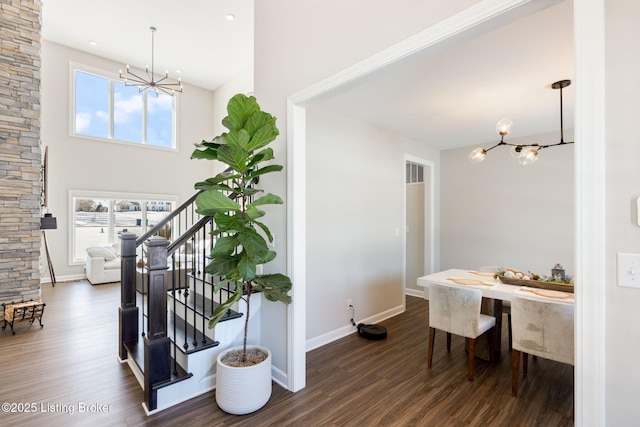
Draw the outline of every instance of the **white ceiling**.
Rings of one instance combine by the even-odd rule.
[[[253,66],[253,0],[191,0],[187,1],[167,0],[43,0],[42,31],[44,39],[142,69],[151,62],[151,26],[156,27],[155,40],[155,71],[162,73],[167,69],[171,78],[182,77],[183,81],[212,90]],[[235,15],[235,21],[228,21],[225,16],[229,13]],[[96,42],[96,46],[89,45],[90,40]]]
[[[549,87],[556,80],[573,79],[573,52],[572,1],[568,0],[437,53],[427,52],[417,54],[324,96],[315,102],[340,113],[442,149],[481,144],[485,146],[499,141],[494,126],[500,118],[507,116],[515,122],[508,139],[559,131],[559,92]],[[253,0],[192,0],[185,2],[166,0],[43,0],[43,37],[48,40],[140,68],[150,63],[151,41],[150,25],[157,27],[155,42],[155,70],[168,70],[171,78],[180,75],[183,81],[212,90],[253,65]],[[573,129],[573,85],[563,90],[565,129]],[[225,19],[227,12],[236,15],[235,22]],[[91,47],[89,40],[98,44]]]
[[[573,80],[574,73],[573,48],[573,14],[571,1],[566,1],[436,53],[425,51],[379,71],[345,88],[340,88],[329,96],[324,96],[316,103],[351,117],[441,149],[481,144],[492,144],[500,141],[495,129],[497,121],[508,116],[515,124],[506,140],[557,131],[559,140],[560,120],[559,91],[550,88],[553,82],[566,79]],[[564,129],[573,129],[574,84],[563,90]]]

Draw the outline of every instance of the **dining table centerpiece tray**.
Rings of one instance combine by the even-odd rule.
[[[571,280],[570,283],[548,280],[536,275],[526,274],[521,277],[511,277],[504,271],[499,271],[495,276],[503,283],[512,285],[525,286],[535,288],[567,292],[574,293],[574,285]]]

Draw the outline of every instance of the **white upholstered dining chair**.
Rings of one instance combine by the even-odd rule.
[[[513,329],[512,374],[512,395],[517,397],[520,356],[521,352],[523,356],[523,376],[527,376],[528,364],[528,354],[568,364],[574,365],[574,304],[551,299],[542,300],[518,296],[514,296],[511,301]]]
[[[436,284],[429,284],[429,328],[428,367],[432,367],[434,340],[435,342],[435,330],[438,329],[447,332],[447,352],[451,347],[451,334],[462,336],[466,338],[468,345],[468,380],[473,382],[475,349],[475,339],[496,325],[496,321],[494,317],[479,313],[481,309],[482,292],[477,289],[448,286]]]

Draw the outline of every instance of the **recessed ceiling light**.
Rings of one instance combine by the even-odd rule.
[[[89,40],[88,44],[89,43],[92,46],[97,46],[97,42],[93,40]]]
[[[235,19],[235,15],[230,13],[226,14],[226,19],[229,21],[234,21]]]
[[[179,74],[183,73],[182,72],[182,70],[180,69],[176,69],[175,72]]]

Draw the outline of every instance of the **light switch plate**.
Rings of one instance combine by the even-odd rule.
[[[622,253],[617,253],[618,277],[618,286],[625,287],[640,288],[640,254]]]

